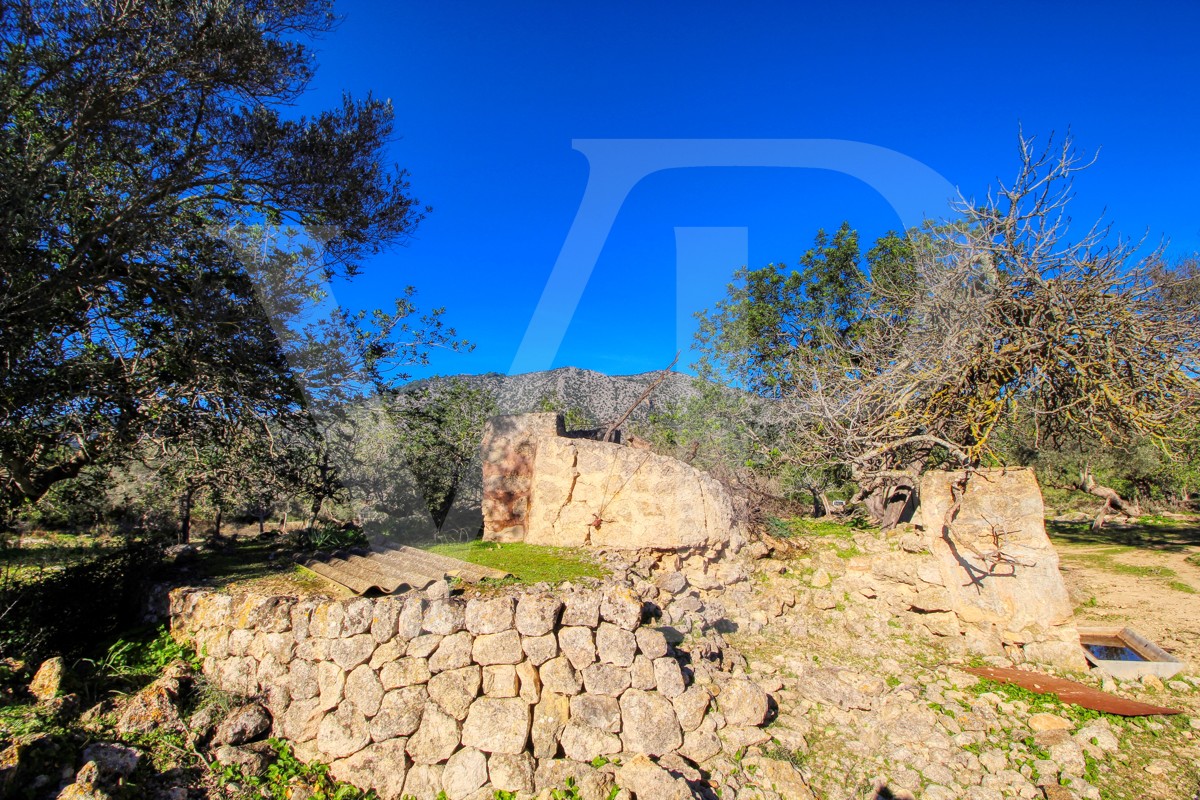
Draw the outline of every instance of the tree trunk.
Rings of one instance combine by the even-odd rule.
[[[222,515],[222,510],[219,505],[216,509],[214,525],[214,538],[218,539],[221,537]]]
[[[190,542],[191,518],[193,489],[189,484],[185,489],[181,501],[180,530],[179,540],[182,545]]]
[[[266,509],[260,506],[258,516],[258,531],[260,536],[265,533],[265,527]]]
[[[1128,518],[1132,518],[1141,515],[1138,506],[1123,500],[1116,491],[1108,487],[1097,484],[1089,468],[1085,467],[1080,476],[1079,489],[1100,498],[1105,499],[1105,504],[1093,524],[1093,530],[1101,530],[1104,519],[1110,509],[1114,509]]]

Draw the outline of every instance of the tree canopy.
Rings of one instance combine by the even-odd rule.
[[[935,463],[971,468],[996,459],[996,430],[1021,416],[1029,420],[1037,443],[1059,443],[1071,437],[1106,443],[1138,438],[1170,452],[1182,443],[1179,419],[1194,419],[1200,398],[1196,380],[1200,321],[1193,266],[1168,264],[1160,252],[1117,237],[1104,225],[1071,232],[1067,212],[1074,174],[1086,166],[1069,140],[1040,149],[1022,136],[1017,178],[980,202],[962,201],[953,220],[881,239],[868,252],[864,271],[855,232],[845,224],[831,240],[823,231],[794,272],[777,265],[739,272],[725,299],[703,317],[699,339],[708,371],[777,399],[782,438],[766,443],[782,460],[807,470],[844,469],[852,475],[874,516],[890,524],[909,499],[919,473]]]
[[[309,38],[329,30],[335,20],[327,0],[287,0],[283,2],[176,0],[141,3],[87,3],[68,0],[17,0],[0,5],[0,360],[0,501],[9,509],[35,499],[84,467],[130,451],[149,436],[180,436],[205,427],[200,418],[266,420],[301,411],[305,401],[296,378],[305,344],[281,335],[281,326],[262,311],[262,279],[246,265],[245,233],[281,223],[325,231],[319,266],[272,248],[270,257],[285,277],[269,285],[273,313],[299,315],[324,278],[356,275],[365,257],[406,238],[423,215],[403,172],[386,162],[385,146],[393,134],[393,108],[386,100],[345,98],[337,107],[309,117],[288,117],[288,106],[305,88],[315,70]],[[339,333],[356,352],[356,367],[379,372],[386,357],[409,346],[452,339],[433,316],[434,335],[404,339],[413,305],[406,296],[392,313],[344,318],[350,331]]]

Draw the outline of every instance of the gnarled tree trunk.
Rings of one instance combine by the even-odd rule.
[[[1085,467],[1080,476],[1079,489],[1100,498],[1105,501],[1093,523],[1092,531],[1102,530],[1105,519],[1111,510],[1122,514],[1128,518],[1132,518],[1140,515],[1140,511],[1137,505],[1126,501],[1113,489],[1097,484],[1091,472],[1089,467]]]

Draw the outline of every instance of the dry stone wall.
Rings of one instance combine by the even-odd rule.
[[[314,600],[182,589],[171,593],[172,632],[193,643],[204,657],[203,670],[222,690],[260,697],[273,716],[273,734],[291,741],[301,757],[329,762],[336,778],[373,788],[386,800],[407,795],[430,800],[443,790],[448,798],[491,798],[495,790],[530,793],[558,787],[560,778],[600,757],[680,759],[699,764],[727,749],[762,740],[771,700],[765,691],[749,680],[700,668],[689,653],[675,649],[661,630],[643,623],[643,601],[625,586],[596,589],[576,588],[562,594],[539,592],[473,599],[420,594],[372,599]],[[662,771],[659,789],[675,781],[679,796],[691,796],[685,784]]]

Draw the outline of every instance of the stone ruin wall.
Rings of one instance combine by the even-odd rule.
[[[711,476],[676,459],[656,454],[650,450],[566,435],[560,414],[529,414],[492,418],[486,426],[482,444],[484,540],[508,542],[517,541],[550,546],[589,546],[618,549],[703,550],[739,549],[747,534],[724,487]]]
[[[564,596],[543,592],[470,600],[414,594],[373,599],[317,600],[181,589],[171,593],[172,634],[193,644],[203,657],[203,672],[222,690],[261,698],[273,717],[272,734],[291,741],[299,757],[329,762],[334,777],[376,790],[384,800],[410,795],[425,800],[444,790],[449,798],[491,798],[495,789],[524,793],[561,787],[564,774],[612,787],[612,776],[587,765],[599,756],[644,754],[664,762],[682,757],[696,763],[762,740],[771,702],[765,691],[747,679],[721,673],[669,644],[662,631],[642,621],[642,601],[625,587],[610,586],[602,591],[576,587]],[[666,783],[654,795],[690,797],[682,780],[654,767]]]
[[[1071,602],[1059,569],[1059,558],[1045,531],[1043,499],[1032,469],[982,469],[971,477],[948,536],[943,531],[945,517],[953,502],[951,488],[964,473],[936,471],[924,474],[920,486],[920,502],[913,524],[895,529],[890,535],[898,538],[898,549],[853,558],[846,564],[846,576],[866,596],[886,599],[894,608],[917,613],[930,631],[939,637],[964,638],[969,652],[987,655],[1004,655],[1016,662],[1031,661],[1082,671],[1087,667],[1080,644]],[[989,564],[984,557],[998,549],[992,533],[999,532],[1002,552],[1017,563]]]

